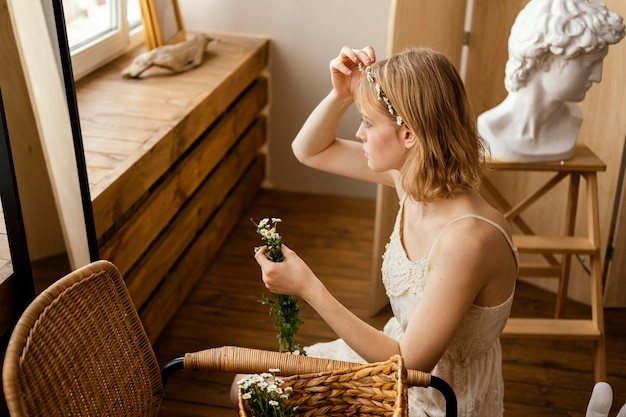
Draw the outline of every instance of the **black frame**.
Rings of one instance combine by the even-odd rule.
[[[0,197],[2,202],[12,264],[13,275],[7,279],[18,278],[14,280],[17,291],[18,302],[24,307],[35,297],[35,291],[26,236],[12,156],[1,90],[0,91]]]
[[[75,156],[77,165],[80,189],[86,230],[90,256],[92,262],[99,259],[99,255],[97,238],[93,216],[93,212],[88,179],[82,136],[71,58],[71,54],[67,37],[66,27],[62,0],[52,0],[62,71],[74,144]]]
[[[19,278],[15,280],[19,302],[25,307],[35,297],[35,290],[30,257],[16,179],[2,95],[0,90],[0,197],[3,208],[11,258],[13,273],[8,279]],[[62,0],[52,0],[62,73],[72,132],[84,218],[91,262],[99,259],[98,245],[94,222],[80,122],[70,52],[65,23]]]

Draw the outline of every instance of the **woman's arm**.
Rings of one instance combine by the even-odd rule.
[[[400,353],[399,345],[397,341],[385,335],[359,318],[342,305],[327,289],[301,258],[293,251],[283,244],[282,251],[285,257],[283,261],[278,263],[269,261],[265,255],[267,248],[263,248],[256,253],[255,257],[262,270],[262,276],[266,287],[273,292],[298,296],[308,303],[335,332],[341,338],[364,359],[369,362],[387,361],[391,356]]]
[[[286,260],[280,263],[273,263],[265,258],[265,248],[256,253],[256,259],[261,267],[265,286],[273,292],[297,295],[308,303],[350,347],[368,362],[384,361],[396,353],[402,355],[408,368],[429,371],[435,366],[448,347],[471,306],[491,279],[500,280],[505,288],[489,305],[499,305],[507,299],[514,285],[515,265],[511,251],[498,230],[479,221],[465,221],[456,225],[443,236],[430,260],[428,281],[419,304],[415,309],[403,336],[399,342],[387,336],[353,314],[331,295],[323,284],[297,254],[283,245],[282,250]],[[492,255],[496,259],[504,259],[509,266],[511,279],[503,279],[503,271],[508,271],[497,261],[489,261]]]
[[[402,355],[407,368],[425,371],[431,371],[445,351],[475,297],[476,287],[472,279],[457,280],[458,275],[449,264],[460,265],[456,262],[435,262],[421,301],[415,310],[405,333],[399,342],[371,326],[352,313],[330,294],[323,284],[297,254],[283,244],[282,249],[285,259],[279,263],[270,262],[265,256],[266,248],[259,250],[255,257],[261,268],[265,286],[272,292],[296,295],[306,301],[343,340],[356,352],[368,362],[384,361],[396,354]],[[460,272],[460,275],[469,276],[476,271],[472,267],[470,272]],[[452,254],[446,251],[441,258]]]
[[[477,219],[466,219],[453,225],[441,237],[429,258],[428,280],[422,294],[421,300],[414,310],[400,342],[400,348],[407,367],[426,371],[435,366],[451,343],[472,305],[489,306],[498,306],[505,302],[511,295],[514,288],[517,268],[514,254],[501,232],[489,224]]]
[[[362,144],[357,141],[336,138],[339,124],[345,113],[354,102],[354,89],[364,74],[364,70],[359,70],[358,63],[369,65],[375,61],[374,51],[370,46],[358,51],[344,46],[339,56],[333,59],[329,64],[333,88],[330,92],[318,105],[309,116],[292,143],[292,149],[297,159],[302,163],[310,167],[323,171],[361,180],[393,186],[392,173],[388,172],[378,173],[374,172],[368,167]]]

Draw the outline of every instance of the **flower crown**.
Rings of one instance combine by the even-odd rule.
[[[381,88],[379,83],[377,83],[375,78],[371,72],[370,67],[366,67],[366,77],[369,82],[375,85],[378,100],[383,100],[387,107],[389,113],[396,118],[396,125],[401,126],[404,122],[402,118],[395,109],[392,105],[389,99]],[[362,70],[363,64],[359,62],[359,70]]]

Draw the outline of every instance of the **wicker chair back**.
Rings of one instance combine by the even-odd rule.
[[[96,261],[66,275],[36,297],[22,315],[13,332],[8,345],[3,368],[3,388],[11,417],[68,415],[77,416],[157,416],[163,396],[163,388],[159,365],[118,268],[108,261]]]

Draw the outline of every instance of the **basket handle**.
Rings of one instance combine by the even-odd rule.
[[[186,354],[182,357],[172,360],[162,368],[162,373],[164,384],[171,373],[181,369],[214,372],[243,373],[262,373],[274,368],[278,368],[284,376],[346,369],[363,364],[304,356],[278,352],[232,346],[225,346]],[[414,370],[407,370],[406,386],[431,387],[441,392],[445,398],[446,406],[446,417],[457,417],[457,400],[454,392],[447,382],[426,372]]]
[[[184,369],[191,370],[236,373],[258,373],[267,372],[271,369],[279,369],[282,376],[313,373],[344,369],[364,365],[359,363],[318,358],[292,354],[234,346],[225,346],[184,354]],[[412,386],[429,387],[431,383],[431,374],[415,370],[407,370],[407,385]]]
[[[275,368],[280,369],[280,374],[284,376],[299,374],[303,374],[343,369],[361,364],[348,362],[317,358],[300,355],[233,346],[225,346],[184,354],[184,369],[191,370],[244,373],[263,373]]]

